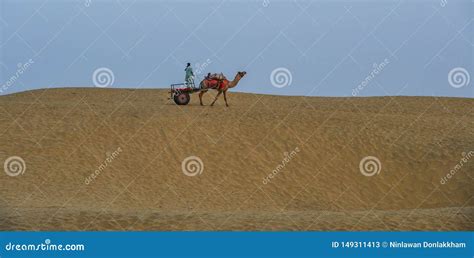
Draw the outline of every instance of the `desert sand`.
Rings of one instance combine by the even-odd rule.
[[[287,97],[229,92],[229,108],[225,108],[222,97],[214,107],[200,105],[196,94],[188,106],[178,106],[170,101],[166,90],[141,90],[85,88],[68,88],[29,91],[0,97],[0,159],[2,163],[13,155],[24,159],[26,169],[18,176],[0,175],[0,230],[474,230],[474,157],[469,158],[469,153],[474,150],[474,99],[418,97],[327,98],[323,97]],[[189,176],[182,172],[182,161],[191,156],[197,156],[202,162],[202,173]],[[365,156],[375,156],[380,162],[380,171],[365,177],[358,166]],[[206,94],[205,102],[208,106],[215,92]]]

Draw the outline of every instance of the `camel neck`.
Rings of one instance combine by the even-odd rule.
[[[240,80],[242,78],[238,75],[237,74],[233,81],[232,80],[229,84],[229,88],[231,88],[235,87]]]

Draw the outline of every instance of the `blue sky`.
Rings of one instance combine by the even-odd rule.
[[[110,80],[105,82],[108,88],[164,88],[184,80],[184,67],[187,62],[192,63],[199,77],[208,72],[222,72],[228,77],[233,77],[236,72],[244,70],[249,72],[234,91],[287,95],[330,96],[368,96],[405,95],[474,97],[474,2],[467,0],[358,1],[281,1],[269,0],[247,1],[201,1],[83,0],[70,1],[48,0],[0,0],[0,95],[40,88],[78,86],[94,87],[94,72],[106,67]]]

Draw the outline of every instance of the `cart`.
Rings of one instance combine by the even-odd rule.
[[[176,104],[179,105],[186,105],[189,103],[190,99],[190,94],[201,91],[201,89],[197,87],[195,87],[194,80],[193,82],[187,83],[171,84],[170,87],[170,99],[173,99]]]

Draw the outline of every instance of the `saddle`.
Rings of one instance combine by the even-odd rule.
[[[214,89],[223,89],[228,83],[228,81],[226,77],[221,73],[215,73],[213,74],[208,74],[205,79],[206,80],[207,88]]]
[[[212,74],[208,74],[208,77],[207,75],[206,79],[211,80],[224,80],[228,79],[222,74],[224,73],[216,73]]]

